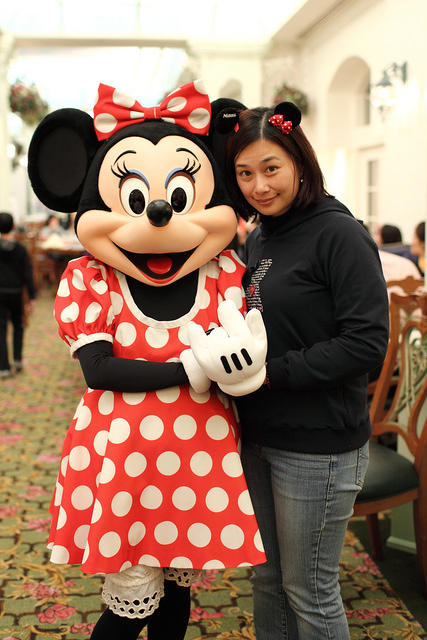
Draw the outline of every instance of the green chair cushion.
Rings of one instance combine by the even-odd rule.
[[[370,440],[369,445],[369,464],[365,479],[364,485],[357,498],[355,503],[360,503],[387,498],[407,491],[418,487],[419,483],[418,476],[411,461],[386,446]]]

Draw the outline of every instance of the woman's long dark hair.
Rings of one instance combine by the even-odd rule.
[[[279,145],[290,155],[298,173],[303,179],[291,208],[305,209],[329,195],[324,186],[324,179],[315,152],[302,130],[300,126],[296,126],[289,135],[284,134],[267,121],[273,114],[273,109],[261,107],[253,109],[247,109],[239,112],[239,123],[238,130],[230,133],[227,142],[225,162],[225,173],[228,187],[236,209],[240,216],[246,220],[255,216],[258,212],[251,207],[243,196],[237,184],[235,169],[235,159],[248,145],[261,139],[266,139]]]

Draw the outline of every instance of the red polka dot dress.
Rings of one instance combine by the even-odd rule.
[[[65,439],[56,488],[51,504],[52,522],[48,546],[52,549],[51,560],[56,563],[79,563],[85,573],[115,573],[134,565],[203,569],[231,567],[265,563],[263,548],[238,453],[239,429],[230,400],[213,383],[207,393],[197,394],[187,385],[146,392],[130,393],[88,389],[79,403]],[[206,330],[218,325],[217,306],[222,299],[233,299],[242,311],[243,303],[240,282],[244,267],[233,252],[226,251],[199,270],[198,288],[193,307],[184,317],[170,321],[159,321],[145,316],[133,301],[124,275],[88,256],[70,262],[60,283],[55,303],[55,312],[60,334],[74,353],[79,347],[97,340],[107,340],[112,343],[114,356],[160,362],[175,361],[188,345],[186,331],[189,320],[198,323]]]

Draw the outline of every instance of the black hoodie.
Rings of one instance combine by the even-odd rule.
[[[382,364],[388,344],[388,303],[386,287],[376,246],[370,236],[344,205],[332,197],[327,197],[304,212],[293,209],[278,217],[261,216],[261,224],[250,236],[247,243],[248,265],[244,281],[248,306],[261,308],[268,337],[267,368],[269,383],[250,395],[236,399],[242,425],[243,438],[264,445],[285,450],[312,453],[338,453],[361,447],[370,436],[371,430],[366,400],[367,374]]]

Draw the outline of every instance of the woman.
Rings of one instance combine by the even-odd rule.
[[[247,270],[243,280],[249,308],[261,308],[268,336],[267,379],[257,392],[237,398],[244,440],[243,463],[268,561],[254,568],[254,613],[257,640],[342,640],[350,638],[338,583],[339,561],[348,522],[368,464],[368,441],[371,431],[366,400],[367,374],[383,362],[388,340],[388,312],[386,288],[376,246],[368,234],[345,206],[327,193],[315,153],[300,127],[300,112],[292,103],[282,103],[274,111],[264,108],[223,113],[221,127],[231,131],[227,143],[226,170],[235,207],[246,218],[259,213],[260,225],[247,240]]]

